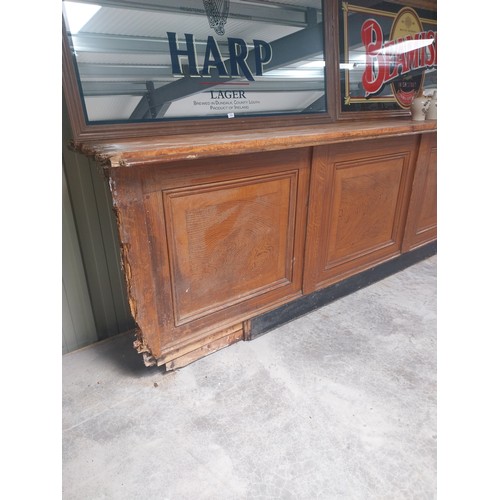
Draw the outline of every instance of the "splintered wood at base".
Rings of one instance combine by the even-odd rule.
[[[242,329],[227,336],[205,345],[197,349],[171,361],[165,364],[166,371],[171,371],[185,366],[199,359],[230,345],[243,339],[243,331]]]
[[[151,354],[148,348],[143,341],[141,329],[137,328],[136,327],[135,332],[136,339],[133,343],[133,346],[139,354],[143,353],[143,359],[145,366],[153,366],[157,364],[155,358]]]
[[[149,349],[142,339],[142,333],[138,327],[135,331],[136,339],[133,344],[138,353],[143,355],[143,359],[145,366],[165,365],[167,371],[174,370],[185,366],[205,356],[230,345],[236,342],[244,339],[244,328],[242,323],[239,323],[234,326],[210,333],[201,338],[184,345],[175,349],[158,359],[151,354]]]

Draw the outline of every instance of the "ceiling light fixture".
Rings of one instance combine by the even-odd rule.
[[[66,20],[70,32],[74,34],[78,33],[102,7],[100,5],[65,1],[63,3]]]

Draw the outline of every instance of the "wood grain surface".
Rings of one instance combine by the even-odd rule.
[[[312,167],[306,265],[304,289],[306,293],[322,288],[399,254],[401,246],[411,184],[418,148],[419,136],[409,136],[361,143],[323,146],[315,149]]]
[[[295,148],[283,146],[274,151],[226,155],[210,151],[207,158],[184,160],[164,158],[165,149],[158,150],[159,157],[152,161],[152,142],[142,152],[137,148],[127,150],[127,158],[134,158],[132,165],[117,164],[107,169],[118,225],[130,306],[138,327],[136,349],[144,355],[146,364],[156,363],[174,369],[245,337],[245,325],[252,318],[400,256],[405,252],[436,239],[436,126],[434,121],[423,133],[402,133],[402,127],[390,129],[397,135],[352,140],[357,134],[349,135],[349,140],[323,144],[330,131],[315,140],[320,145]],[[308,143],[312,138],[297,135],[297,143]]]
[[[163,164],[180,160],[193,160],[203,158],[220,157],[233,155],[322,145],[370,139],[410,135],[435,131],[437,126],[436,121],[427,121],[417,122],[406,118],[396,119],[353,121],[337,122],[333,124],[273,128],[257,129],[250,131],[234,131],[230,133],[210,133],[191,135],[181,135],[112,141],[74,142],[70,144],[73,149],[93,158],[108,167],[143,167],[154,164]]]
[[[403,251],[408,251],[416,248],[436,239],[437,237],[437,133],[423,136],[421,142],[412,191],[407,222],[403,244]]]

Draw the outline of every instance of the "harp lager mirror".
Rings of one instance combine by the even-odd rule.
[[[63,1],[64,28],[85,125],[122,124],[148,122],[167,122],[185,120],[245,118],[262,116],[318,114],[326,111],[323,11],[322,0],[258,1],[236,0],[109,0]]]

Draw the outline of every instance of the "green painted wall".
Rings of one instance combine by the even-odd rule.
[[[62,229],[63,323],[62,339],[64,353],[129,330],[135,326],[129,311],[119,253],[119,243],[110,192],[105,177],[94,162],[69,150],[66,146],[71,137],[71,132],[66,107],[63,101],[63,118],[62,157],[63,173],[62,216],[63,220]]]

